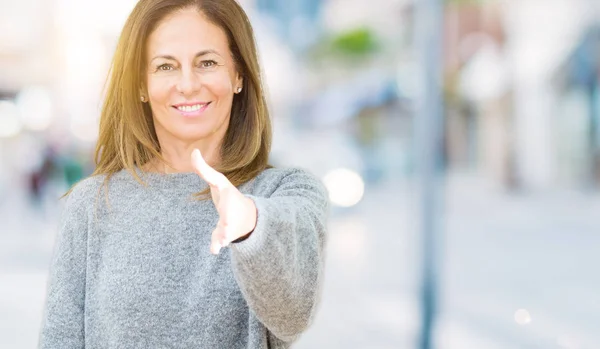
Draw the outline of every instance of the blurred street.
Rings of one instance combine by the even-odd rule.
[[[271,164],[305,168],[324,181],[332,205],[323,296],[317,318],[294,348],[368,349],[417,348],[421,322],[424,260],[434,260],[438,306],[434,327],[436,349],[600,349],[600,252],[600,0],[456,0],[432,2],[409,0],[237,0],[247,12],[256,38],[265,92],[273,125]],[[57,199],[69,186],[92,173],[108,73],[122,27],[138,0],[83,1],[79,0],[0,0],[0,73],[0,349],[31,349],[37,346],[48,271],[62,205]],[[428,160],[443,178],[440,211],[428,204],[434,228],[424,230],[417,180],[428,177],[421,170]],[[438,250],[426,254],[421,243],[433,230]],[[436,19],[421,15],[426,3]]]
[[[600,226],[600,195],[567,192],[509,195],[497,190],[484,180],[464,174],[454,174],[448,179],[446,187],[446,211],[442,233],[443,249],[440,291],[442,311],[437,336],[438,348],[567,348],[594,349],[600,347],[600,334],[596,327],[600,320],[600,296],[594,290],[600,289],[600,279],[595,269],[599,266]],[[295,348],[399,348],[410,347],[418,327],[417,276],[418,240],[412,227],[414,222],[414,197],[409,182],[396,181],[367,190],[363,201],[355,207],[345,210],[337,209],[332,212],[324,293],[321,309],[311,329],[301,339]],[[50,205],[52,219],[44,220],[13,192],[2,200],[2,228],[0,237],[0,333],[2,348],[23,349],[35,347],[45,292],[46,273],[55,233],[58,205]],[[517,309],[525,309],[529,316],[521,325],[514,319]]]

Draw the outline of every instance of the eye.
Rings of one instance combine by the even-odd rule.
[[[212,68],[216,66],[217,66],[217,62],[213,60],[205,60],[201,62],[200,65],[203,68]]]
[[[157,71],[169,71],[173,70],[173,66],[170,64],[166,63],[157,67]]]

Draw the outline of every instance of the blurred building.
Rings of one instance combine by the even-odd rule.
[[[600,183],[600,36],[600,26],[593,26],[584,32],[566,59],[556,72],[553,80],[558,98],[557,109],[559,113],[555,116],[557,149],[558,174],[562,182],[571,183],[583,183],[592,187],[597,187]]]
[[[447,162],[450,168],[479,170],[505,187],[512,187],[516,184],[514,180],[514,145],[511,138],[513,125],[512,114],[512,84],[511,73],[506,56],[506,32],[503,24],[504,12],[499,3],[452,2],[445,8],[445,38],[444,47],[446,111],[446,148]]]
[[[590,168],[595,160],[589,157],[590,138],[595,126],[585,112],[584,123],[577,122],[583,111],[577,111],[578,116],[567,116],[561,106],[569,106],[581,109],[581,103],[573,102],[575,97],[565,92],[565,79],[554,77],[563,76],[566,64],[580,71],[585,70],[588,77],[593,75],[582,60],[576,61],[576,57],[583,55],[588,59],[595,59],[589,53],[589,44],[578,45],[588,47],[588,51],[577,53],[578,42],[590,40],[582,39],[598,19],[588,0],[564,0],[546,1],[532,0],[524,2],[475,2],[453,1],[446,8],[445,81],[447,125],[447,151],[450,168],[465,169],[482,173],[505,188],[544,190],[559,186],[587,186],[590,182]],[[577,145],[582,137],[574,136],[574,128],[579,127],[579,135],[586,134],[586,145]],[[561,136],[566,132],[573,135],[567,139],[579,139],[572,142]],[[563,63],[571,56],[575,57],[570,64]]]
[[[286,1],[270,0],[255,0],[255,6],[256,10],[269,16],[276,30],[289,46],[297,50],[301,50],[305,49],[316,40],[321,31],[319,18],[323,1],[321,0],[290,0]]]

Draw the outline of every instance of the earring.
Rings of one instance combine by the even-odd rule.
[[[145,96],[141,96],[140,98],[141,102],[145,102],[144,103],[146,102],[146,97]]]
[[[237,89],[237,93],[240,93],[242,91],[242,87],[238,87]]]

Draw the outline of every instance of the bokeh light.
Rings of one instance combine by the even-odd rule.
[[[15,136],[20,133],[22,129],[22,125],[19,116],[19,111],[17,107],[14,102],[10,101],[0,101],[0,137],[11,137]]]
[[[16,104],[19,110],[19,115],[21,119],[23,126],[28,129],[35,131],[42,131],[48,128],[52,122],[53,112],[52,108],[53,108],[52,100],[48,90],[42,87],[33,86],[24,89],[17,95]]]
[[[514,318],[517,324],[522,325],[526,325],[530,323],[531,323],[532,319],[529,312],[525,309],[520,309],[515,312]]]
[[[329,193],[329,197],[332,203],[332,204],[343,207],[350,207],[356,205],[362,199],[364,192],[364,182],[360,175],[353,171],[345,168],[341,168],[330,171],[323,179],[323,181]]]

